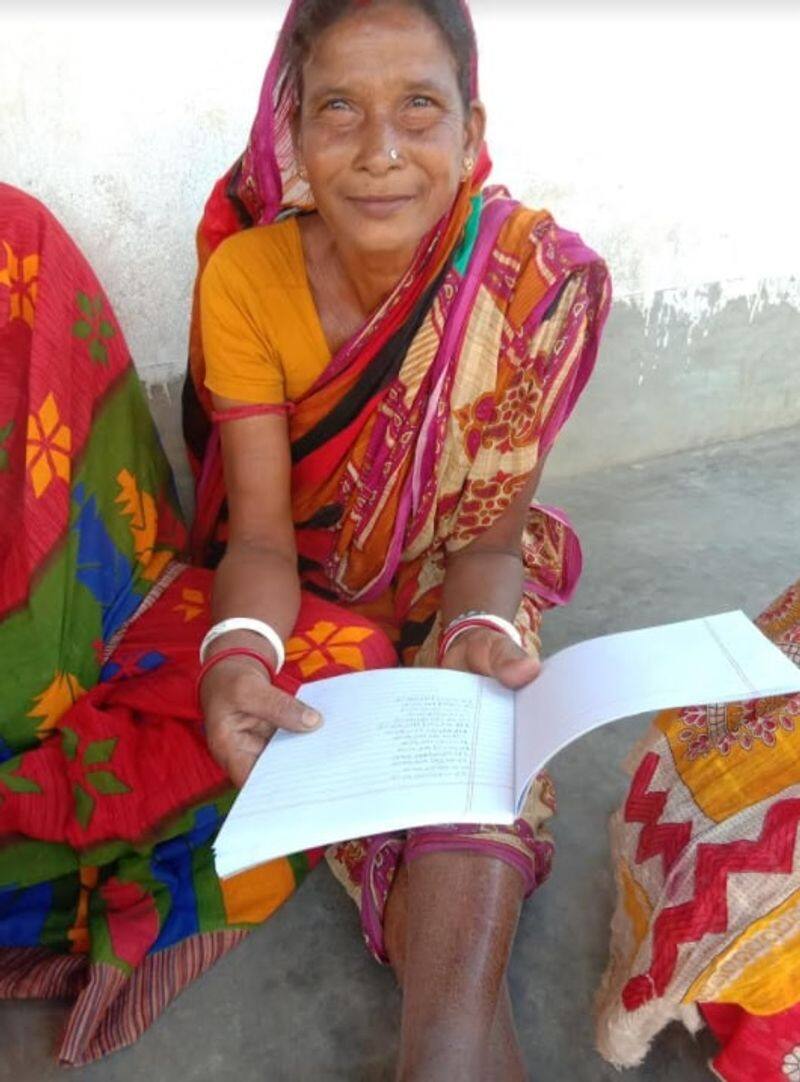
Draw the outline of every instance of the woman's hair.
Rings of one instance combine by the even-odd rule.
[[[476,48],[474,32],[461,0],[399,0],[425,13],[435,24],[447,43],[456,62],[459,90],[466,110],[469,106],[472,96],[472,63]],[[289,76],[294,83],[300,99],[302,84],[302,67],[309,56],[314,40],[346,14],[354,9],[366,7],[371,0],[307,0],[301,6],[289,40],[287,56]]]

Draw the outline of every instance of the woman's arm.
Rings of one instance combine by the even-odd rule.
[[[300,592],[290,493],[290,458],[288,428],[285,416],[280,413],[221,423],[221,438],[228,508],[229,536],[226,552],[215,577],[212,611],[213,622],[236,616],[248,616],[267,621],[285,640],[292,633],[299,609]],[[219,638],[208,651],[233,645],[234,636],[246,636],[246,645],[266,654],[273,665],[276,659],[264,639],[250,632],[236,632]],[[242,404],[214,396],[214,408],[221,412]]]
[[[229,517],[229,537],[226,553],[215,575],[212,606],[213,623],[232,617],[250,617],[269,623],[284,641],[292,634],[300,604],[300,590],[291,508],[289,439],[285,416],[272,414],[222,423],[221,434]],[[245,655],[220,660],[202,681],[201,694],[209,748],[237,785],[241,785],[276,727],[300,731],[315,727],[321,719],[299,701],[272,686],[261,664]],[[277,660],[270,644],[255,632],[235,630],[216,638],[208,648],[207,657],[232,647],[243,647],[261,654],[273,668]],[[214,408],[220,411],[245,404],[214,396]]]
[[[442,627],[461,614],[470,610],[491,612],[513,622],[521,602],[524,577],[521,546],[523,529],[529,507],[539,483],[545,460],[541,460],[503,514],[484,533],[448,559],[443,587]],[[515,688],[529,683],[539,673],[539,660],[523,651],[503,632],[484,628],[474,628],[459,635],[444,657],[443,666],[493,676],[507,686]]]

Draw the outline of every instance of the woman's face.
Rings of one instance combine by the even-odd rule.
[[[451,206],[464,173],[464,157],[476,157],[484,132],[483,108],[475,102],[466,113],[459,89],[455,57],[436,26],[420,9],[398,2],[376,3],[347,14],[316,38],[303,70],[303,95],[297,126],[297,148],[319,211],[338,243],[367,255],[410,253]]]

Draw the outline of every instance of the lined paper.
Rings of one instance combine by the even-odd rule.
[[[800,690],[800,671],[740,610],[728,613],[597,638],[566,648],[544,662],[538,680],[516,694],[515,787],[519,807],[530,780],[558,751],[588,731],[619,718],[650,711],[698,704],[732,702],[755,697],[790,693]]]
[[[299,697],[322,713],[325,724],[309,734],[277,733],[260,757],[220,831],[215,845],[216,867],[222,877],[285,854],[359,836],[442,822],[512,822],[531,778],[564,746],[592,729],[617,718],[663,708],[800,692],[800,671],[739,611],[603,637],[566,648],[545,661],[538,679],[515,694],[488,678],[438,669],[389,669],[348,675],[304,685]]]
[[[309,734],[278,733],[261,756],[231,811],[216,841],[217,867],[220,876],[290,852],[355,836],[439,821],[513,820],[513,693],[487,679],[427,668],[365,672],[304,685],[298,696],[323,714],[324,726]]]

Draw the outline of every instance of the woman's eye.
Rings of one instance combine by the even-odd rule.
[[[344,99],[338,98],[336,99],[332,99],[327,102],[324,107],[326,110],[339,111],[347,108],[347,103]]]
[[[434,104],[432,100],[428,97],[423,95],[417,95],[412,98],[410,104],[415,108],[420,108],[430,106]]]

